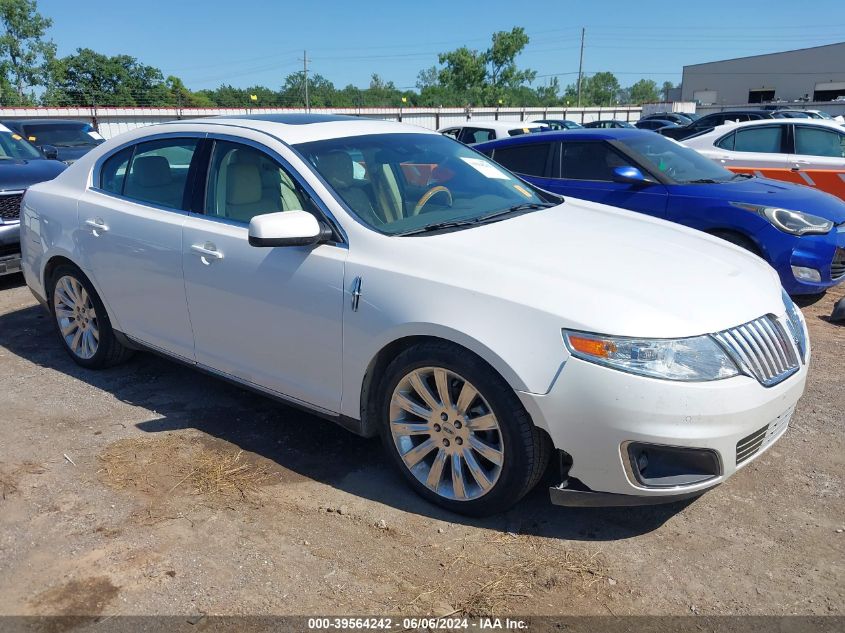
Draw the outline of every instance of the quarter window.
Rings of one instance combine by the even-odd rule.
[[[735,133],[732,133],[715,142],[715,146],[730,151],[734,150],[735,142]]]
[[[763,127],[752,127],[736,131],[736,135],[734,147],[734,151],[743,152],[781,153],[782,126],[765,126]]]
[[[110,156],[103,164],[100,174],[100,181],[99,186],[102,190],[119,195],[123,195],[123,187],[128,165],[134,148],[130,146]]]
[[[256,215],[292,210],[305,210],[313,213],[315,209],[308,196],[285,169],[269,156],[255,148],[226,141],[216,141],[213,149],[206,193],[205,208],[206,215],[248,223]],[[350,168],[350,179],[354,178],[355,170]],[[361,166],[362,178],[364,170]]]
[[[189,169],[199,140],[197,139],[164,139],[137,144],[128,170],[125,174],[123,186],[123,195],[136,200],[175,209],[183,209]],[[112,187],[118,183],[121,166],[117,160]]]
[[[602,181],[613,181],[613,170],[618,167],[634,165],[608,144],[603,142],[564,142],[562,146],[562,175],[564,179]]]
[[[545,176],[549,152],[551,143],[532,143],[530,144],[504,147],[496,149],[493,156],[497,162],[512,171],[521,174],[541,177]]]
[[[845,135],[834,130],[821,129],[802,126],[795,126],[795,154],[841,158],[845,157]]]

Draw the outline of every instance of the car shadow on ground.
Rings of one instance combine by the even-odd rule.
[[[15,274],[4,275],[0,276],[0,291],[8,289],[20,287],[26,284],[22,273],[13,273]]]
[[[243,389],[174,362],[141,352],[126,364],[103,371],[86,370],[76,365],[64,352],[54,332],[49,315],[40,306],[33,306],[0,316],[0,346],[37,365],[60,372],[109,393],[124,402],[153,411],[155,417],[136,425],[140,430],[151,434],[192,428],[274,461],[281,467],[359,497],[422,516],[501,531],[575,540],[601,541],[629,538],[655,530],[693,501],[646,507],[586,509],[551,506],[546,488],[555,484],[553,473],[514,508],[503,515],[482,519],[467,518],[441,509],[418,497],[391,467],[378,440],[360,438],[330,422]]]

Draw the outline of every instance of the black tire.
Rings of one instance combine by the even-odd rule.
[[[91,369],[100,369],[110,367],[126,361],[133,355],[134,351],[121,344],[117,339],[112,328],[107,312],[93,285],[79,268],[71,264],[60,264],[52,273],[48,282],[48,301],[55,330],[63,347],[70,357],[80,366]],[[95,316],[91,320],[97,327],[99,334],[99,340],[94,354],[86,359],[74,351],[62,333],[56,310],[56,287],[59,281],[67,277],[74,279],[84,288],[93,305]]]
[[[544,473],[550,457],[551,445],[549,438],[535,427],[523,406],[508,383],[482,359],[469,351],[444,341],[430,341],[415,345],[401,352],[387,367],[381,379],[377,395],[380,429],[383,443],[393,463],[417,493],[429,501],[456,513],[472,516],[484,516],[502,512],[514,505],[536,485]],[[497,419],[502,443],[503,460],[497,481],[488,491],[477,498],[466,500],[452,499],[437,493],[418,480],[402,459],[391,432],[391,398],[399,383],[414,369],[438,367],[460,375],[476,389]]]
[[[731,231],[716,231],[711,234],[740,247],[762,258],[762,254],[758,246],[750,239],[738,233]]]

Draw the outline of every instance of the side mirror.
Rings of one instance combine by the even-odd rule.
[[[255,216],[250,221],[248,232],[248,241],[251,246],[260,247],[300,246],[317,244],[329,240],[331,236],[331,230],[322,226],[315,216],[310,213],[300,210],[291,210]]]
[[[40,149],[45,158],[49,160],[58,160],[58,149],[54,146],[45,144],[45,145],[40,146]]]
[[[621,167],[618,167],[613,170],[613,182],[632,184],[646,184],[649,182],[643,174],[638,168],[630,166],[625,166]]]

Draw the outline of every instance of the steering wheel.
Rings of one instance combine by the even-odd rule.
[[[424,206],[429,202],[431,198],[440,193],[445,193],[448,197],[449,201],[448,203],[451,208],[453,201],[452,195],[449,189],[442,185],[438,185],[431,188],[423,194],[413,209],[412,216],[418,215]]]

